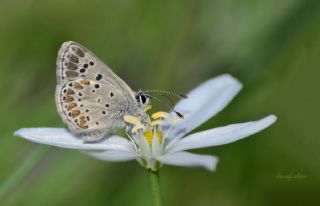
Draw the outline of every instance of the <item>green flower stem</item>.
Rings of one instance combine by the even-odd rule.
[[[154,201],[154,206],[162,206],[161,195],[160,191],[159,178],[159,172],[157,171],[148,170],[152,192],[153,197]]]
[[[45,147],[41,146],[35,149],[32,153],[19,164],[11,174],[10,176],[6,178],[3,182],[0,183],[0,203],[3,202],[6,197],[13,188],[17,185],[26,177],[42,158],[46,153],[49,149],[49,147]]]

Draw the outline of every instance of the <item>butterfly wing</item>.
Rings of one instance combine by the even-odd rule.
[[[74,42],[65,42],[59,51],[57,62],[57,74],[56,103],[58,111],[63,120],[74,133],[86,133],[93,140],[97,140],[106,133],[110,133],[116,128],[124,126],[123,117],[127,112],[128,108],[133,109],[137,107],[135,98],[133,93],[129,86],[122,80],[109,68],[87,49],[79,44]]]
[[[85,133],[96,132],[94,133],[110,132],[115,128],[123,126],[121,121],[117,121],[123,115],[124,111],[121,105],[122,105],[125,100],[121,96],[120,91],[111,84],[102,84],[98,82],[85,79],[78,79],[76,80],[72,80],[61,86],[57,86],[56,94],[57,94],[56,102],[59,113],[72,131],[78,133]]]
[[[104,63],[85,47],[77,43],[72,41],[64,42],[58,53],[57,64],[57,81],[59,86],[71,80],[79,79],[79,78],[98,81],[102,83],[109,83],[122,90],[124,94],[133,99],[135,98],[133,93],[130,87],[120,78],[106,65]]]

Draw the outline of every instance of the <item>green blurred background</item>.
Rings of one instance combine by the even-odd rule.
[[[317,205],[320,201],[320,157],[319,153],[320,139],[319,131],[320,101],[319,91],[320,63],[320,0],[201,0],[197,1],[183,0],[164,0],[160,1],[140,0],[115,0],[107,1],[59,0],[51,1],[29,0],[1,0],[0,5],[0,127],[0,205],[152,205],[152,198],[146,171],[135,162],[123,163],[107,163],[90,158],[77,151],[41,146],[13,136],[13,131],[23,127],[65,127],[55,109],[54,93],[56,81],[55,64],[58,49],[63,41],[72,40],[85,45],[106,63],[134,89],[161,89],[184,93],[205,80],[222,73],[231,73],[244,83],[244,90],[225,110],[196,130],[201,130],[227,124],[258,119],[270,113],[276,114],[279,118],[276,124],[259,134],[234,144],[199,150],[194,152],[217,155],[220,159],[217,171],[213,173],[200,169],[189,169],[165,166],[161,171],[161,187],[165,205],[219,205],[223,206],[274,205]]]

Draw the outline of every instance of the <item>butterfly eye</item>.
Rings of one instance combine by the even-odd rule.
[[[140,95],[140,102],[143,104],[145,104],[147,100],[145,96],[144,95]]]
[[[137,101],[143,104],[145,104],[149,103],[150,99],[149,97],[141,93],[137,93],[139,94],[136,96]]]

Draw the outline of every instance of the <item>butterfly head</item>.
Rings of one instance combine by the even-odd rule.
[[[179,98],[182,99],[186,99],[188,98],[186,95],[178,94],[171,92],[159,90],[149,90],[143,91],[139,90],[139,91],[135,93],[135,97],[140,106],[144,108],[144,110],[148,107],[151,101],[151,99],[154,99],[155,100],[166,107],[171,111],[172,111],[177,114],[180,118],[184,118],[183,114],[182,114],[174,109],[174,105],[173,101],[170,96],[174,96]],[[170,101],[171,105],[171,106],[156,96],[156,93],[160,94],[165,97]]]
[[[150,104],[151,100],[150,94],[149,96],[147,93],[146,93],[142,91],[138,91],[135,96],[136,99],[138,103],[140,103],[141,106],[145,107]]]

